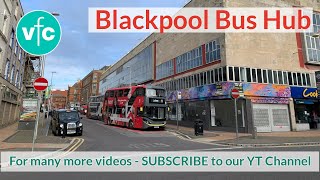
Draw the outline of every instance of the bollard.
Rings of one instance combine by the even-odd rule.
[[[252,134],[252,138],[255,139],[257,138],[257,127],[253,127]]]
[[[66,138],[65,137],[67,133],[67,123],[63,123],[63,129],[62,138]]]

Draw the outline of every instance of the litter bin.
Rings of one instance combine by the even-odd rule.
[[[195,122],[194,126],[195,134],[196,136],[201,135],[203,135],[203,121],[199,119],[198,118]]]

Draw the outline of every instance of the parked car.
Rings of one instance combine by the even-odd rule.
[[[55,136],[60,136],[63,132],[64,124],[68,125],[67,126],[67,135],[71,134],[75,134],[81,136],[82,136],[83,129],[83,125],[80,121],[80,119],[82,119],[77,111],[73,110],[60,109],[60,110],[53,111],[52,116],[51,122],[52,132]]]

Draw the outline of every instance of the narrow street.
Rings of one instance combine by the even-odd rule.
[[[103,123],[99,121],[83,118],[84,130],[83,136],[84,142],[76,151],[316,151],[320,151],[320,146],[288,147],[276,147],[248,148],[234,147],[205,144],[189,141],[191,140],[182,139],[166,131],[149,131],[131,130],[120,127],[103,125]],[[192,180],[197,179],[201,180],[224,179],[236,179],[240,180],[257,179],[265,180],[270,179],[274,180],[287,179],[293,180],[297,179],[315,179],[320,178],[319,173],[237,173],[233,172],[227,173],[172,173],[104,173],[99,173],[0,173],[0,179],[18,179],[31,180],[37,178],[43,178],[48,180],[65,179],[88,179],[92,180],[97,179],[125,179],[129,177],[131,180],[150,179],[160,180],[171,179],[175,179]],[[48,136],[53,136],[50,132]]]

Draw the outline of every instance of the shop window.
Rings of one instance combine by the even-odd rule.
[[[228,67],[229,71],[228,75],[229,73],[229,79],[230,81],[234,81],[234,78],[233,73],[234,75],[233,71],[233,67]]]

